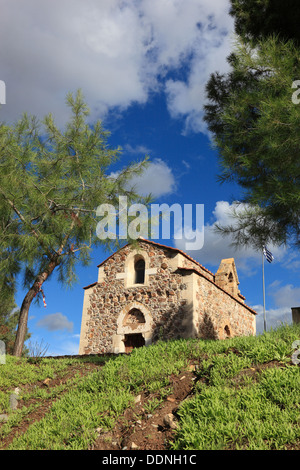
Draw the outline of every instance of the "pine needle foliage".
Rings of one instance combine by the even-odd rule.
[[[247,210],[244,214],[239,210],[234,224],[224,232],[233,234],[236,243],[242,245],[253,245],[259,248],[267,242],[282,243],[292,243],[299,246],[300,240],[299,218],[300,214],[300,166],[299,151],[300,139],[298,130],[300,107],[293,98],[294,82],[300,78],[299,49],[292,40],[283,42],[275,35],[257,42],[255,48],[240,38],[236,41],[234,51],[228,59],[231,67],[229,74],[221,75],[217,73],[212,75],[207,85],[207,95],[210,101],[205,107],[205,119],[214,137],[214,142],[219,154],[220,167],[219,182],[236,182],[242,190],[238,201],[247,204]]]
[[[108,144],[109,133],[104,130],[100,121],[92,125],[88,123],[89,110],[80,91],[75,95],[67,94],[67,104],[71,111],[71,117],[63,131],[57,126],[51,113],[41,123],[35,118],[25,114],[16,125],[9,127],[4,124],[0,126],[0,221],[2,230],[0,236],[1,255],[0,266],[0,278],[5,279],[8,273],[16,274],[22,271],[24,286],[29,290],[21,308],[20,319],[35,297],[39,296],[41,286],[54,270],[58,271],[58,278],[65,285],[72,285],[76,279],[75,269],[78,262],[86,266],[90,260],[91,249],[101,244],[110,247],[117,244],[117,240],[101,240],[97,237],[96,230],[97,219],[96,210],[100,204],[107,203],[117,207],[119,195],[127,195],[128,203],[139,202],[147,203],[149,199],[139,197],[129,185],[135,175],[140,175],[147,163],[147,157],[140,162],[130,164],[115,176],[111,176],[111,165],[119,159],[121,154],[121,148],[111,149]],[[15,354],[20,354],[20,346]]]

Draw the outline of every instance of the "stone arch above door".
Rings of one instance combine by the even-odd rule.
[[[146,321],[144,315],[141,311],[142,310],[134,308],[130,310],[129,311],[126,315],[123,322],[123,326],[131,326],[132,329],[134,329],[138,326],[142,324],[146,323]]]
[[[136,302],[132,302],[122,309],[119,315],[117,322],[117,334],[123,335],[136,332],[137,333],[146,333],[152,331],[152,317],[149,309],[139,302],[134,301]]]

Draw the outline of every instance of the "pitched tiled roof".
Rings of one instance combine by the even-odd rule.
[[[97,280],[96,282],[93,283],[87,286],[83,287],[83,289],[87,289],[92,287],[98,284]]]

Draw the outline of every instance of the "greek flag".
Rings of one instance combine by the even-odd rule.
[[[272,253],[268,250],[267,249],[264,245],[263,248],[263,252],[266,259],[270,264],[274,259],[274,257]]]

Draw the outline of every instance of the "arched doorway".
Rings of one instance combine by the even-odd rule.
[[[142,334],[140,333],[134,333],[132,334],[125,334],[124,343],[125,349],[125,353],[130,353],[134,348],[138,348],[144,346],[145,344],[145,340]]]
[[[115,335],[113,335],[113,352],[117,353],[124,352],[129,352],[136,347],[147,346],[152,343],[152,335],[153,331],[152,327],[153,321],[149,308],[148,308],[140,302],[134,301],[125,306],[120,313],[117,320],[117,331]]]

